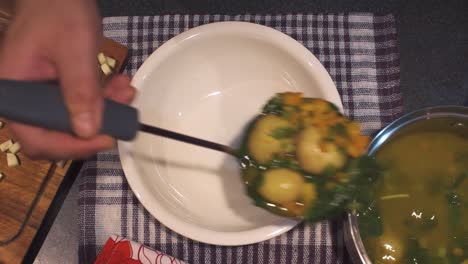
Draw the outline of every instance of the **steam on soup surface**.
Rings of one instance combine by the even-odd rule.
[[[447,123],[456,124],[449,120],[438,120],[416,125],[414,129],[401,133],[382,146],[375,155],[379,163],[387,170],[384,176],[377,185],[374,202],[363,212],[359,216],[360,227],[367,253],[374,263],[468,263],[468,140],[467,127],[460,123],[458,127],[452,127],[454,131],[443,131],[429,128],[443,126]]]

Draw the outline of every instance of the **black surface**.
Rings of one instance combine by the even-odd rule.
[[[405,110],[411,110],[426,106],[441,104],[461,104],[468,99],[468,1],[426,1],[425,5],[419,5],[412,2],[404,5],[398,12],[398,30],[400,47],[401,81]]]
[[[387,12],[397,8],[400,0],[363,0],[359,1],[343,0],[132,0],[98,0],[102,16],[137,15],[176,14],[234,14],[257,13],[269,13],[273,14],[284,13],[292,13],[307,12],[311,13],[328,12],[343,12],[360,11]]]
[[[197,1],[191,0],[97,0],[103,16],[135,15],[180,14],[205,14],[209,13],[228,14],[263,13],[295,13],[360,12],[393,13],[397,20],[397,28],[399,39],[401,74],[401,87],[403,96],[404,108],[406,112],[427,106],[443,104],[461,104],[468,99],[468,1],[464,0],[456,1],[440,1],[368,0],[357,1],[341,0],[265,0],[201,0]]]

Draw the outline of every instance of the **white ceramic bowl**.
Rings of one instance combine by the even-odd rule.
[[[133,105],[139,109],[142,122],[228,145],[238,146],[244,127],[261,109],[268,99],[277,92],[288,91],[301,91],[307,96],[324,98],[342,108],[339,95],[329,75],[319,62],[305,47],[286,35],[268,27],[242,22],[222,22],[197,27],[174,37],[159,48],[145,61],[133,78],[132,83],[138,90],[138,95]],[[279,217],[253,205],[244,190],[237,161],[226,154],[155,136],[140,133],[134,142],[119,142],[119,151],[124,172],[132,190],[143,205],[152,215],[169,228],[189,238],[207,243],[221,245],[242,245],[266,240],[285,232],[295,226],[298,222],[290,219]]]

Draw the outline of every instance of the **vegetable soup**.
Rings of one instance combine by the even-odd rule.
[[[367,253],[374,263],[468,263],[468,134],[468,122],[447,118],[436,118],[438,119],[419,121],[409,126],[382,145],[375,154],[377,160],[386,171],[375,186],[374,200],[366,207],[361,209],[358,213],[359,227]]]

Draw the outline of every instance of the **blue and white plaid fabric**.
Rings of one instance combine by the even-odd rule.
[[[235,16],[217,15],[177,15],[134,17],[110,17],[103,20],[104,34],[130,48],[130,56],[126,71],[132,76],[146,58],[158,47],[175,35],[198,25],[219,21],[246,21],[265,25],[284,32],[300,42],[318,58],[329,72],[336,85],[341,96],[346,115],[362,123],[364,130],[367,134],[372,134],[400,115],[402,111],[402,102],[399,87],[399,58],[394,16],[390,15],[376,15],[368,13],[348,14],[242,15]],[[110,235],[115,234],[134,240],[190,263],[347,263],[347,258],[340,222],[325,221],[314,225],[302,224],[288,232],[271,240],[256,244],[236,247],[225,247],[209,245],[190,240],[168,229],[152,217],[141,205],[130,189],[125,179],[117,151],[100,153],[94,158],[87,161],[81,171],[79,202],[80,245],[79,252],[80,263],[92,263],[105,242]]]

